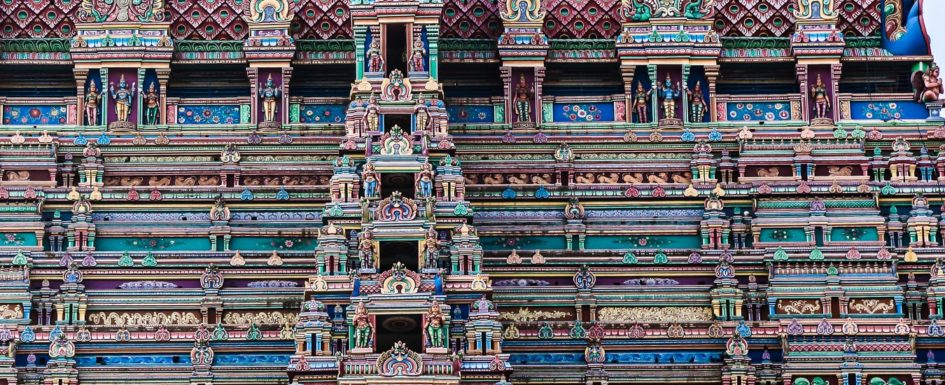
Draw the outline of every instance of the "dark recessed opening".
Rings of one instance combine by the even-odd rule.
[[[382,241],[380,244],[380,271],[385,271],[391,269],[395,263],[403,263],[408,270],[414,271],[418,271],[419,264],[418,247],[418,243],[410,241]]]
[[[415,352],[422,352],[422,337],[423,339],[421,315],[378,315],[376,318],[377,323],[376,344],[376,352],[383,352],[392,348],[396,342],[401,341],[405,343],[408,348]]]
[[[386,55],[385,60],[387,64],[386,68],[389,74],[393,69],[398,69],[405,73],[407,72],[406,59],[407,36],[406,31],[406,25],[402,24],[390,24],[386,26],[386,34],[385,39],[386,49],[385,51]]]
[[[415,195],[414,175],[407,173],[385,173],[381,175],[381,193],[382,197],[389,197],[395,191],[401,192],[403,197],[411,198]]]
[[[389,114],[384,114],[384,132],[390,132],[395,125],[402,129],[404,133],[408,133],[412,132],[411,123],[411,115]]]

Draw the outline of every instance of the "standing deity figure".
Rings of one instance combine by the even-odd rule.
[[[827,88],[823,80],[822,75],[818,74],[815,83],[811,88],[811,95],[815,104],[815,118],[821,119],[826,118],[827,111],[830,109],[830,99],[827,90]]]
[[[426,71],[426,62],[425,58],[426,52],[422,39],[417,39],[414,43],[413,48],[411,52],[409,64],[409,71],[414,72],[422,72]]]
[[[427,316],[427,323],[426,327],[427,337],[427,343],[430,348],[446,348],[446,337],[443,330],[444,328],[445,320],[439,305],[438,301],[434,298]]]
[[[701,86],[701,81],[697,81],[693,89],[691,90],[687,89],[690,111],[690,118],[692,122],[699,123],[703,122],[706,110],[707,110],[707,105],[704,99],[704,95]]]
[[[375,248],[372,231],[366,230],[359,235],[358,251],[361,262],[361,268],[375,268]]]
[[[916,89],[916,93],[915,97],[918,102],[934,102],[938,100],[943,91],[943,82],[940,76],[940,68],[936,63],[932,63],[927,72],[917,71],[913,78],[913,84]]]
[[[145,113],[145,124],[149,125],[153,125],[157,124],[160,107],[160,99],[154,83],[152,81],[145,95],[145,102],[146,106]]]
[[[98,116],[100,105],[99,103],[104,95],[98,91],[95,81],[90,81],[89,87],[84,99],[85,103],[86,121],[88,126],[94,126],[98,124]]]
[[[642,82],[638,82],[637,85],[633,100],[633,106],[638,118],[638,123],[649,123],[648,114],[648,103],[652,90],[645,90]]]
[[[663,111],[663,115],[665,119],[676,119],[676,101],[680,96],[680,85],[678,82],[675,86],[672,84],[672,80],[669,74],[667,74],[664,82],[660,86],[659,93],[660,98],[663,99],[662,105]]]
[[[427,269],[436,269],[439,256],[439,244],[437,238],[437,234],[435,229],[431,228],[428,232],[425,241],[424,239],[422,254],[424,262],[424,267]]]
[[[431,163],[424,163],[420,172],[418,173],[417,182],[418,197],[431,197],[433,193],[434,172]]]
[[[115,100],[116,114],[119,122],[128,122],[128,120],[135,92],[135,86],[134,84],[129,88],[125,79],[124,75],[122,75],[119,81],[118,89],[116,89],[113,83],[110,83],[110,93],[113,100]]]
[[[378,41],[376,39],[372,41],[366,54],[367,72],[383,72],[384,61],[382,56]]]
[[[363,302],[359,302],[354,317],[354,344],[356,348],[364,348],[371,349],[371,339],[373,327],[372,326],[365,306]]]
[[[259,90],[259,97],[263,102],[264,118],[265,122],[273,122],[275,119],[275,113],[277,109],[277,105],[278,101],[281,97],[281,91],[278,86],[275,85],[271,74],[269,74],[265,85],[266,86]]]
[[[516,94],[514,106],[517,117],[517,122],[521,123],[526,122],[531,122],[530,113],[531,115],[531,91],[528,85],[524,74],[521,74],[516,89]]]
[[[364,118],[366,127],[368,132],[377,132],[379,127],[379,110],[376,97],[372,94],[369,99],[367,106],[364,108],[366,109]]]
[[[416,127],[416,131],[425,131],[427,127],[430,120],[430,116],[425,102],[422,98],[417,101],[417,104],[414,110]]]
[[[362,173],[362,178],[364,186],[364,198],[378,198],[380,191],[380,182],[373,163],[369,161],[364,166]]]

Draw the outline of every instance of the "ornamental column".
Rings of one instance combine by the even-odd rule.
[[[716,65],[708,65],[704,67],[709,95],[709,99],[707,103],[710,116],[710,121],[714,122],[718,121],[718,109],[716,105],[716,99],[717,101],[716,92],[717,81],[720,71],[720,66]]]
[[[77,101],[76,122],[78,126],[85,126],[85,88],[88,76],[88,70],[84,69],[74,69],[73,73],[76,83],[77,96],[76,101]]]
[[[499,37],[498,48],[501,61],[505,95],[506,122],[517,128],[540,128],[542,117],[541,104],[542,84],[545,68],[544,63],[549,47],[548,40],[542,30],[545,9],[541,0],[504,0],[500,11],[505,32]]]
[[[173,113],[167,110],[166,93],[170,75],[170,69],[157,69],[156,74],[159,87],[160,103],[159,101],[160,108],[158,118],[158,123],[166,126],[168,114]]]

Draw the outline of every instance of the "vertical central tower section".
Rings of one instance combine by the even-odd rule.
[[[473,375],[486,383],[502,382],[509,373],[508,356],[501,354],[502,329],[495,306],[490,302],[491,282],[482,271],[482,249],[472,221],[472,209],[465,197],[464,181],[448,126],[448,120],[437,72],[437,48],[441,1],[353,1],[351,7],[355,36],[357,70],[345,123],[346,128],[330,184],[331,201],[325,207],[316,256],[318,274],[310,279],[297,333],[297,353],[288,369],[293,381],[303,384],[337,383],[342,384],[459,384],[462,376]]]

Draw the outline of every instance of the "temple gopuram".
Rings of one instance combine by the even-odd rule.
[[[617,385],[943,385],[945,371],[945,261],[945,137],[940,70],[933,60],[925,26],[942,18],[923,12],[923,0],[0,0],[0,385]]]

